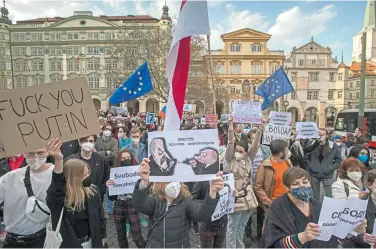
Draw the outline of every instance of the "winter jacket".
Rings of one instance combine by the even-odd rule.
[[[258,130],[255,138],[252,143],[251,147],[244,159],[244,163],[238,162],[235,158],[234,130],[228,130],[228,143],[226,152],[225,156],[224,171],[228,173],[234,173],[234,180],[236,192],[234,196],[238,196],[245,186],[249,184],[252,185],[252,162],[256,155],[257,154],[258,146],[260,143],[262,132]],[[245,197],[236,199],[235,208],[235,212],[243,211],[247,210],[246,209],[245,201],[246,203]]]
[[[113,137],[112,137],[107,140],[104,139],[102,135],[100,138],[99,136],[96,142],[95,147],[97,153],[106,158],[109,162],[111,166],[114,164],[118,151],[118,144],[117,140]]]
[[[7,157],[5,158],[0,159],[0,177],[11,171],[11,170],[9,162],[9,158]],[[24,160],[21,165],[20,168],[27,166],[26,160]]]
[[[294,141],[290,141],[291,145],[290,147],[291,155],[290,159],[293,166],[297,166],[305,170],[307,170],[306,168],[305,155],[315,150],[320,144],[321,143],[317,140],[314,141],[309,143],[310,142]]]
[[[103,248],[102,239],[106,238],[106,220],[100,195],[96,187],[93,184],[92,187],[97,191],[94,196],[86,199],[88,211],[89,219],[90,236],[93,248]],[[47,191],[46,203],[50,210],[53,231],[55,230],[60,217],[61,211],[64,206],[64,204],[66,193],[66,182],[64,174],[65,173],[57,174],[53,171],[52,181],[50,186]],[[72,222],[69,220],[69,216],[64,215],[67,211],[65,206],[60,229],[63,241],[60,247],[63,248],[82,248],[82,247],[76,235],[72,226]]]
[[[345,200],[352,198],[359,198],[359,193],[361,190],[358,186],[354,184],[351,180],[347,179],[342,179],[338,178],[337,181],[332,184],[332,195],[334,199],[338,199]],[[345,184],[346,186],[347,184],[348,194],[346,192]]]
[[[265,210],[270,206],[272,202],[271,199],[273,193],[275,180],[275,171],[272,165],[270,157],[269,159],[263,161],[259,167],[257,171],[256,178],[256,182],[254,188],[255,193],[259,201],[259,206],[263,208]],[[291,162],[290,160],[286,160],[287,165],[292,168]]]
[[[62,144],[61,151],[63,155],[64,158],[66,158],[74,154],[79,153],[80,149],[80,146],[77,139],[74,140],[65,142]]]
[[[332,179],[334,171],[340,167],[342,159],[341,154],[339,148],[334,142],[328,141],[323,150],[322,156],[320,156],[321,144],[313,151],[307,154],[306,158],[308,170],[311,176],[321,179]]]
[[[211,199],[208,193],[202,203],[201,203],[190,198],[177,197],[168,207],[166,201],[159,199],[155,196],[149,194],[149,188],[140,189],[140,179],[135,185],[132,200],[133,207],[139,212],[149,216],[150,218],[150,229],[153,228],[150,235],[147,240],[147,247],[156,248],[190,248],[190,239],[189,234],[191,221],[200,222],[209,222],[219,200],[219,193],[216,199]],[[159,217],[165,217],[158,221]]]

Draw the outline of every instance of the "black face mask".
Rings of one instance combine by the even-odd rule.
[[[91,185],[91,180],[90,176],[88,177],[86,177],[83,181],[82,183],[83,187],[90,187]]]
[[[131,160],[132,159],[127,159],[122,161],[121,162],[121,166],[131,166],[132,165]]]

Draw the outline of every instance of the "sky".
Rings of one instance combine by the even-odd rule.
[[[331,48],[333,52],[333,57],[337,56],[340,63],[343,50],[345,64],[349,64],[351,60],[352,48],[352,36],[360,32],[363,22],[366,5],[366,1],[328,1],[304,0],[300,1],[209,1],[208,4],[212,49],[223,49],[223,43],[219,35],[243,28],[250,28],[273,35],[268,44],[268,48],[272,50],[282,49],[287,55],[294,46],[299,47],[309,42],[311,37],[322,46]],[[24,0],[7,0],[6,6],[9,10],[12,22],[39,17],[67,17],[73,15],[74,10],[87,10],[92,11],[94,15],[149,15],[156,18],[160,18],[165,0],[145,1],[105,0],[98,1],[68,0],[59,1],[55,0],[46,1]],[[170,16],[175,20],[177,19],[180,5],[180,1],[167,0]]]

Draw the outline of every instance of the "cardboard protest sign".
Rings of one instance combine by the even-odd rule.
[[[64,142],[100,132],[99,123],[89,90],[87,82],[85,78],[77,78],[58,82],[53,84],[43,84],[41,85],[0,92],[0,136],[7,156],[28,152],[45,147],[50,139],[57,137],[62,138]]]
[[[269,119],[269,123],[277,125],[288,126],[291,124],[291,117],[292,117],[290,112],[279,112],[271,111],[269,115],[270,121]]]
[[[259,101],[243,100],[237,100],[232,103],[233,117],[233,122],[238,123],[249,123],[260,124],[262,123],[262,119],[261,104]]]
[[[316,240],[329,241],[333,235],[339,238],[343,239],[350,233],[354,235],[358,235],[353,230],[362,223],[365,218],[368,202],[368,200],[363,200],[356,198],[351,198],[347,200],[339,200],[331,198],[325,197],[322,206],[318,223],[320,225],[321,231],[320,235]]]
[[[227,174],[223,176],[224,180],[224,188],[219,192],[220,198],[218,202],[215,210],[211,218],[212,221],[218,220],[226,214],[234,212],[235,198],[232,193],[235,189],[234,182],[234,178],[233,174]]]
[[[111,168],[110,175],[110,179],[112,179],[115,183],[115,185],[109,186],[109,196],[116,195],[133,193],[135,183],[141,178],[138,174],[138,167],[140,166],[127,166],[125,167],[121,167]]]
[[[319,138],[319,131],[317,125],[317,123],[313,122],[296,122],[296,131],[297,135],[296,138],[301,139]]]
[[[151,113],[149,111],[146,116],[146,124],[154,124],[155,118],[155,113]]]
[[[6,157],[7,156],[5,152],[3,143],[2,143],[0,139],[0,158]]]
[[[289,126],[283,125],[285,126],[279,125],[277,125],[268,123],[265,127],[263,134],[263,139],[262,143],[268,145],[269,145],[271,141],[278,139],[286,140],[286,141],[290,139],[291,137],[291,127]]]
[[[205,181],[215,179],[215,173],[219,171],[219,154],[218,129],[209,129],[205,130],[160,131],[148,132],[150,168],[151,171],[150,182],[168,182],[172,181],[185,182],[190,182]]]
[[[218,115],[216,114],[206,114],[205,118],[206,120],[206,124],[215,125],[218,123]]]
[[[128,114],[128,108],[126,107],[120,107],[112,106],[111,108],[111,112],[113,112],[115,116],[129,115]]]

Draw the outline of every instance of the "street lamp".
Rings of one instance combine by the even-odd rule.
[[[288,105],[289,107],[289,103],[286,99],[283,103],[283,104],[285,108],[285,113],[287,110]]]

